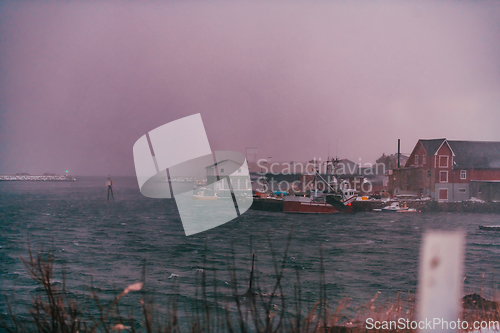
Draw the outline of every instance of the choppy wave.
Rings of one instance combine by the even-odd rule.
[[[78,182],[18,182],[0,183],[0,282],[4,290],[14,290],[17,299],[29,302],[35,286],[28,276],[20,258],[28,256],[27,246],[28,238],[33,249],[54,249],[56,258],[56,267],[66,270],[67,288],[76,293],[89,294],[91,277],[96,291],[104,297],[111,297],[124,287],[141,279],[142,266],[145,261],[148,286],[159,300],[171,293],[173,285],[177,284],[182,299],[191,300],[195,295],[197,279],[201,269],[216,270],[218,285],[226,288],[230,279],[227,262],[234,248],[241,290],[245,288],[251,264],[251,252],[256,253],[256,267],[263,286],[274,277],[274,267],[272,263],[271,244],[277,258],[281,258],[289,232],[293,228],[285,284],[293,285],[295,278],[294,268],[298,268],[303,286],[304,296],[317,301],[319,275],[322,249],[328,298],[334,303],[348,296],[354,305],[368,302],[378,290],[386,297],[395,296],[397,292],[415,291],[417,284],[419,246],[422,235],[428,229],[461,230],[467,231],[466,268],[466,285],[497,288],[496,284],[487,287],[483,281],[490,281],[500,266],[500,233],[478,231],[478,225],[498,224],[499,215],[432,213],[404,215],[365,213],[353,215],[294,215],[249,211],[237,219],[215,229],[188,237],[184,235],[180,219],[173,200],[159,200],[142,197],[133,178],[114,178],[114,190],[115,202],[106,202],[105,178],[92,178],[78,177]],[[56,270],[57,280],[61,281],[60,271]]]

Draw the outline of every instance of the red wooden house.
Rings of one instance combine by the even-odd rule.
[[[393,171],[391,178],[391,188],[395,193],[404,191],[430,197],[435,200],[442,201],[463,201],[475,197],[488,201],[500,199],[500,142],[472,141],[457,141],[444,139],[419,140],[404,167]]]

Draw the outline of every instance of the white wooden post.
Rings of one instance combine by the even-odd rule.
[[[419,322],[432,322],[432,326],[426,325],[419,328],[419,332],[458,332],[459,319],[461,306],[463,263],[463,259],[465,236],[463,232],[429,232],[424,237],[421,250],[418,300],[417,317]]]

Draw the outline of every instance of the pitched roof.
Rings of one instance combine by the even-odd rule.
[[[456,141],[448,140],[448,142],[455,154],[453,168],[473,169],[481,169],[500,168],[500,142],[486,141]]]
[[[434,155],[437,151],[438,149],[446,139],[447,138],[444,138],[440,139],[433,139],[427,140],[421,139],[419,140],[422,144],[428,155]]]

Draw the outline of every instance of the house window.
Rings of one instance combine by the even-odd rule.
[[[238,169],[238,172],[241,173],[241,169]]]
[[[449,157],[445,155],[440,155],[439,158],[439,167],[442,168],[447,168],[448,166],[448,159]]]
[[[425,166],[426,162],[426,155],[422,155],[422,164],[424,164]]]
[[[223,167],[222,169],[221,167],[221,173],[225,172],[224,171]]]
[[[466,170],[461,170],[460,173],[460,179],[466,179]]]
[[[417,166],[419,162],[419,158],[418,155],[415,155],[415,163]]]
[[[447,183],[448,181],[448,171],[440,171],[440,173],[439,182],[443,183]]]
[[[448,200],[448,189],[439,189],[439,199],[440,201],[444,201]]]
[[[459,188],[458,192],[459,190],[459,193],[466,193],[466,188]]]

